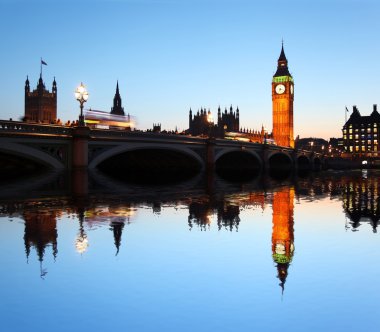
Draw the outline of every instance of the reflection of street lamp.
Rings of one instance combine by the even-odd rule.
[[[83,113],[83,104],[87,101],[89,96],[87,91],[82,82],[79,87],[76,89],[75,94],[75,98],[79,101],[80,105],[80,111],[79,122],[79,126],[83,126],[85,125]]]
[[[80,211],[78,215],[79,223],[79,233],[76,239],[75,246],[78,253],[83,254],[87,249],[89,245],[86,233],[85,232],[83,225],[84,217],[84,213]]]
[[[310,149],[312,152],[313,149],[314,141],[311,141],[310,144]]]

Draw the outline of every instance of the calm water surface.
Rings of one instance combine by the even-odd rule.
[[[93,330],[154,331],[379,331],[378,306],[380,295],[379,235],[376,231],[379,218],[379,172],[359,171],[350,173],[323,173],[300,179],[277,181],[270,179],[257,179],[245,184],[228,183],[218,178],[198,179],[178,185],[154,187],[139,187],[116,182],[97,174],[53,175],[3,184],[0,196],[0,295],[0,331],[89,331]]]

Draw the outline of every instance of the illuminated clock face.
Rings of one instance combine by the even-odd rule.
[[[294,90],[293,85],[292,86],[291,84],[290,89],[291,94],[293,94]]]
[[[280,84],[276,86],[275,89],[276,93],[279,94],[283,94],[285,91],[285,86],[282,84]]]
[[[284,255],[286,253],[286,249],[284,245],[285,244],[280,243],[276,243],[275,248],[275,253],[277,254]]]

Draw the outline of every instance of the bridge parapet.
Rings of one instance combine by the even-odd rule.
[[[13,133],[22,134],[38,134],[55,135],[59,135],[72,136],[73,128],[71,127],[62,126],[47,124],[34,124],[16,121],[6,121],[0,120],[0,134],[15,134]]]
[[[304,150],[296,149],[295,151],[297,156],[301,156],[302,155],[306,156],[310,158],[310,157],[317,158],[323,158],[327,155],[324,153],[322,153],[308,150]]]

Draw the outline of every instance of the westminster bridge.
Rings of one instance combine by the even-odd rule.
[[[321,169],[326,161],[324,155],[308,151],[303,151],[271,144],[264,144],[206,137],[195,137],[184,135],[136,131],[91,129],[87,127],[71,127],[55,125],[34,124],[12,121],[0,121],[0,155],[3,160],[8,158],[34,162],[55,170],[80,168],[93,169],[109,164],[107,166],[124,165],[121,158],[130,154],[135,154],[131,160],[141,159],[154,168],[154,163],[160,163],[161,167],[163,162],[172,167],[185,168],[189,165],[196,167],[198,172],[209,169],[229,169],[233,170],[237,167],[253,168],[262,171],[270,171],[276,169]]]

